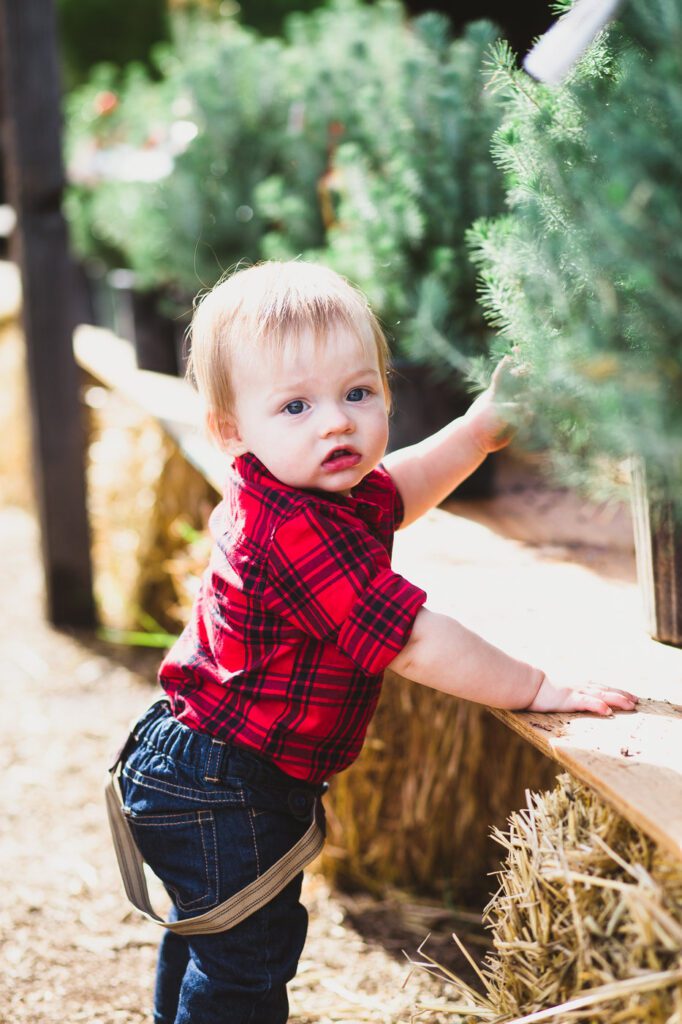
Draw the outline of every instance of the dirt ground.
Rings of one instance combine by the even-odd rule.
[[[36,524],[29,512],[16,507],[0,507],[0,556],[4,570],[0,596],[0,641],[4,653],[0,683],[0,759],[3,822],[0,857],[5,896],[0,906],[0,1021],[4,1024],[140,1024],[151,1020],[149,1009],[158,929],[129,910],[122,893],[105,823],[102,789],[108,757],[132,718],[152,699],[157,655],[125,652],[101,644],[89,635],[58,631],[45,624],[42,611],[42,584]],[[305,899],[311,914],[310,932],[298,977],[291,986],[292,1024],[381,1022],[387,1024],[409,1021],[422,1006],[438,1004],[443,999],[439,986],[420,971],[410,976],[402,948],[413,954],[434,923],[441,947],[462,923],[442,910],[398,901],[383,903],[331,893],[324,880],[313,872],[306,882]],[[437,1023],[454,1017],[431,1012],[426,1019]],[[475,929],[475,918],[464,927]]]

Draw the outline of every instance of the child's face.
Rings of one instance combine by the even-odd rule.
[[[251,452],[283,483],[294,487],[346,494],[383,458],[388,436],[388,418],[385,394],[376,351],[367,351],[353,334],[341,327],[329,335],[324,345],[316,346],[312,337],[304,337],[279,359],[257,362],[238,357],[232,369],[236,406],[229,449],[235,454]]]

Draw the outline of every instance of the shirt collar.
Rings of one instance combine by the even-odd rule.
[[[317,490],[304,490],[286,485],[272,474],[267,468],[253,453],[248,452],[236,457],[233,461],[233,468],[241,478],[247,481],[287,492],[309,495],[311,499],[323,504],[346,508],[367,521],[377,522],[384,513],[379,505],[355,493],[349,496]],[[362,492],[364,479],[354,488],[355,492]]]

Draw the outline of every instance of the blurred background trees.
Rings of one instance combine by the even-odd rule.
[[[194,295],[239,261],[302,256],[330,263],[365,290],[393,340],[395,353],[446,377],[466,372],[470,355],[486,351],[490,335],[477,304],[475,270],[466,252],[465,233],[476,217],[489,217],[503,209],[502,177],[489,158],[490,138],[499,121],[499,103],[485,87],[481,64],[499,31],[486,21],[471,25],[456,39],[446,17],[432,12],[410,21],[403,6],[394,0],[369,5],[353,0],[339,0],[309,12],[289,15],[283,37],[261,35],[214,5],[182,4],[174,8],[172,41],[156,45],[149,69],[140,64],[98,66],[83,85],[71,91],[67,104],[67,149],[72,185],[65,205],[77,251],[91,267],[132,270],[137,288],[157,290],[164,305],[186,313]]]
[[[72,184],[66,206],[75,245],[90,268],[131,270],[137,288],[156,292],[161,306],[187,314],[195,294],[241,260],[303,256],[332,264],[365,289],[392,339],[394,354],[449,380],[470,372],[474,355],[487,357],[493,328],[502,331],[498,351],[516,345],[527,365],[528,396],[536,414],[538,444],[551,451],[565,481],[587,480],[605,492],[623,479],[620,462],[634,452],[645,456],[650,467],[678,461],[681,435],[680,362],[674,324],[679,322],[679,165],[673,133],[680,128],[680,1],[631,2],[560,88],[536,84],[517,68],[517,57],[490,22],[477,22],[453,33],[453,22],[434,11],[415,17],[396,0],[341,0],[285,13],[285,6],[219,0],[173,0],[168,13],[152,0],[158,41],[144,19],[129,38],[131,58],[146,51],[145,62],[99,64],[67,99],[68,153]],[[489,323],[483,317],[467,242],[476,251]],[[60,0],[69,61],[69,26],[78,0]],[[513,17],[516,36],[540,12],[530,8]],[[116,6],[120,23],[125,24],[125,4]]]

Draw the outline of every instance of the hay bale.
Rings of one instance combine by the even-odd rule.
[[[22,305],[21,280],[18,265],[8,261],[0,261],[0,327],[8,323],[17,324],[20,318]]]
[[[493,889],[487,874],[499,867],[499,857],[489,834],[491,825],[503,825],[510,812],[522,802],[525,786],[545,787],[554,783],[557,766],[479,706],[409,682],[387,672],[379,708],[371,724],[363,753],[351,768],[334,779],[326,802],[328,810],[328,837],[321,868],[334,884],[348,888],[361,888],[380,896],[393,886],[481,907]]]
[[[208,483],[189,465],[159,424],[117,394],[93,383],[84,388],[84,399],[88,414],[87,474],[95,587],[101,623],[118,630],[153,630],[160,627],[178,633],[188,618],[192,589],[206,562],[205,551],[194,557],[195,535],[205,529],[209,513],[217,498]]]
[[[208,528],[209,517],[218,500],[216,493],[199,472],[189,464],[175,443],[166,438],[169,452],[159,480],[147,544],[140,556],[140,572],[137,588],[138,605],[171,632],[178,634],[189,620],[192,604],[210,556],[211,540]]]
[[[25,349],[23,335],[18,321],[9,317],[2,319],[5,309],[0,309],[0,378],[3,384],[0,393],[0,504],[31,508],[34,503],[32,467],[30,408],[25,359]],[[0,276],[0,296],[3,281]],[[0,299],[0,306],[7,306]]]
[[[466,1020],[513,1024],[529,1024],[545,1020],[561,1024],[578,1020],[603,1021],[613,1024],[682,1024],[682,865],[578,782],[563,774],[552,792],[527,795],[527,806],[510,817],[507,831],[495,831],[495,839],[507,851],[497,892],[483,913],[495,951],[486,958],[480,977],[485,992],[477,993],[459,979],[450,978],[468,1012]]]

